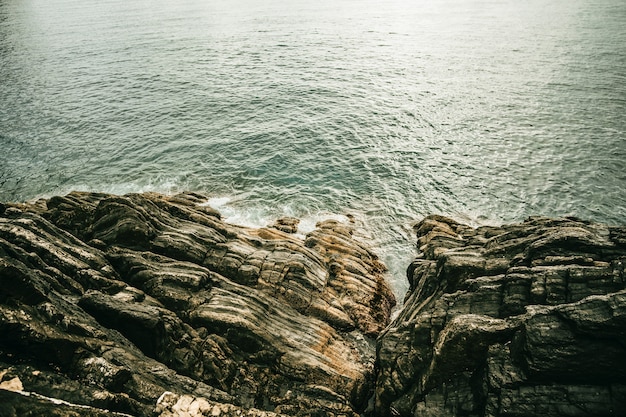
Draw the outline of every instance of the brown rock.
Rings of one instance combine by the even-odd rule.
[[[0,220],[0,364],[12,365],[25,391],[97,409],[141,415],[186,413],[236,415],[355,415],[366,407],[373,385],[374,337],[387,325],[394,300],[383,276],[385,268],[366,245],[352,238],[351,226],[325,222],[305,240],[275,229],[251,229],[225,224],[217,213],[203,205],[207,198],[191,192],[170,197],[151,193],[122,196],[74,192],[68,196],[24,204]],[[32,405],[38,409],[53,406],[37,399]]]
[[[295,233],[298,231],[298,227],[300,220],[296,218],[292,217],[284,217],[276,220],[274,224],[269,227],[271,227],[286,233]]]

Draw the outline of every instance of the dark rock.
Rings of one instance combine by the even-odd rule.
[[[273,227],[254,229],[227,224],[206,203],[206,197],[189,192],[169,197],[152,193],[118,196],[90,193],[75,193],[29,204],[7,204],[0,221],[0,416],[34,415],[231,416],[422,416],[601,416],[626,414],[626,237],[626,228],[605,226],[571,218],[560,219],[532,218],[521,224],[475,229],[441,216],[429,216],[415,226],[420,253],[407,270],[410,289],[403,308],[389,325],[390,315],[395,300],[385,280],[385,267],[367,245],[355,238],[353,225],[330,220],[322,222],[303,239],[296,234],[297,219],[280,219]]]
[[[609,227],[573,219],[532,218],[522,224],[473,229],[441,216],[430,216],[415,226],[421,254],[407,270],[411,288],[402,311],[380,337],[378,343],[375,415],[490,416],[586,416],[623,415],[626,411],[626,280],[624,274],[626,247],[622,238],[625,228]]]
[[[22,393],[5,390],[0,389],[0,416],[5,417],[37,417],[41,416],[58,417],[129,417],[129,414],[115,412],[105,409],[101,409],[96,407],[81,405],[64,402],[60,403],[55,399],[31,393]]]
[[[218,213],[205,206],[206,198],[189,192],[170,197],[150,193],[121,196],[73,192],[67,196],[11,207],[11,214],[0,218],[0,370],[20,381],[22,394],[4,392],[0,415],[15,415],[26,412],[53,415],[75,415],[78,408],[86,415],[100,415],[108,410],[133,415],[180,415],[184,412],[229,415],[354,415],[364,409],[373,389],[375,337],[388,323],[394,299],[384,279],[385,268],[370,250],[351,236],[351,227],[333,223],[323,224],[305,240],[274,229],[249,229],[223,223]],[[47,398],[67,401],[62,405]]]

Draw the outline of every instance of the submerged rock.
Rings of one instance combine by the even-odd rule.
[[[327,415],[355,415],[364,410],[374,387],[375,336],[387,325],[395,300],[384,279],[385,268],[372,251],[352,237],[349,225],[323,223],[304,240],[281,230],[243,228],[222,222],[218,213],[202,204],[207,198],[190,192],[171,197],[151,193],[120,196],[90,193],[73,193],[25,205],[8,204],[0,220],[0,370],[3,374],[2,389],[20,381],[22,394],[1,391],[0,415],[18,415],[27,406],[59,415],[74,415],[78,406],[88,415],[98,415],[105,410],[139,416],[207,415],[292,416]]]
[[[626,279],[624,272],[626,261],[625,228],[609,227],[571,218],[561,219],[532,218],[522,224],[474,229],[441,216],[429,216],[415,226],[420,255],[407,270],[410,287],[403,310],[378,340],[375,414],[385,416],[602,416],[626,414]]]

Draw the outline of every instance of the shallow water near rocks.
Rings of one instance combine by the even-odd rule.
[[[406,290],[404,271],[415,252],[410,223],[432,212],[448,215],[476,224],[520,220],[530,215],[571,215],[621,225],[626,215],[626,3],[621,0],[527,1],[501,0],[387,1],[215,1],[189,0],[178,2],[67,0],[1,1],[0,7],[0,200],[18,201],[82,190],[122,193],[152,190],[169,193],[185,190],[205,192],[230,221],[261,226],[282,215],[301,217],[303,233],[322,217],[353,214],[390,268],[390,279],[400,299]]]

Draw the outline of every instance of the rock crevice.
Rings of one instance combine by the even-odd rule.
[[[411,286],[402,311],[378,339],[376,405],[379,415],[436,416],[559,416],[620,415],[626,412],[626,303],[626,283],[623,266],[626,259],[626,247],[622,238],[624,229],[571,219],[530,218],[525,223],[495,227],[472,228],[440,216],[429,216],[415,226],[420,254],[407,270]]]
[[[536,217],[519,224],[473,228],[442,216],[428,216],[414,226],[419,254],[406,270],[410,288],[394,321],[389,320],[395,300],[385,279],[386,268],[370,248],[354,236],[354,224],[325,220],[304,237],[298,235],[298,219],[284,218],[267,227],[255,229],[226,224],[201,194],[187,193],[171,196],[149,193],[121,196],[76,192],[28,204],[2,204],[0,215],[0,417],[28,415],[221,416],[616,416],[626,414],[626,230],[571,218],[553,219]]]

